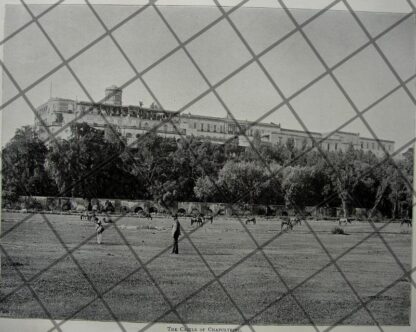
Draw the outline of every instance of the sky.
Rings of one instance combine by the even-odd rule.
[[[113,35],[138,72],[145,71],[143,79],[165,109],[179,110],[217,83],[216,91],[227,107],[237,119],[254,121],[283,101],[257,63],[253,62],[227,80],[222,79],[253,58],[227,21],[223,20],[186,45],[188,51],[205,76],[203,77],[181,48],[148,71],[149,66],[179,45],[175,38],[153,8],[147,8],[134,18],[118,28]],[[322,65],[300,33],[295,33],[267,53],[263,51],[296,27],[283,9],[244,6],[231,14],[231,19],[256,55],[261,53],[260,61],[285,96],[289,97],[325,71]],[[299,122],[286,105],[264,118],[264,122],[280,123],[282,127],[302,130],[304,125],[311,131],[330,132],[354,117],[356,113],[330,76],[326,75],[289,102],[303,122]],[[334,74],[358,109],[362,110],[400,84],[371,44],[335,70]],[[103,99],[105,88],[111,85],[122,85],[137,75],[108,35],[68,64],[94,100]],[[32,24],[4,44],[4,63],[22,90],[62,63],[60,58],[37,26]],[[329,11],[304,27],[304,31],[328,66],[333,66],[367,42],[366,36],[352,16],[343,5],[337,5],[336,10]],[[66,60],[105,32],[92,11],[86,5],[59,5],[42,17],[39,22]],[[403,88],[365,113],[364,117],[378,138],[396,141],[396,150],[415,136],[415,106]],[[403,81],[415,73],[415,20],[411,17],[379,39],[377,43]],[[217,7],[173,6],[160,6],[159,9],[182,43],[219,17],[221,13]],[[66,66],[61,68],[29,90],[26,95],[35,108],[52,96],[82,100],[89,100]],[[6,144],[20,126],[34,123],[34,115],[24,98],[18,98],[2,109],[2,146]],[[356,14],[373,37],[403,17],[404,13],[371,12],[361,11]],[[185,109],[184,113],[225,117],[226,111],[214,93],[210,92]],[[111,28],[141,7],[134,6],[94,5],[95,9],[107,27]],[[4,33],[7,37],[31,19],[27,11],[21,5],[8,5],[6,9]],[[148,106],[154,99],[140,81],[136,80],[123,89],[123,104],[137,105],[141,101]],[[17,94],[17,89],[3,73],[2,95],[4,104]],[[342,129],[371,138],[369,130],[359,118]],[[290,9],[299,25],[314,14],[316,10]],[[30,5],[35,15],[45,10],[48,5]],[[415,79],[407,85],[416,97]],[[400,11],[411,12],[410,7],[403,2]],[[330,1],[320,0],[321,6],[327,5]],[[357,1],[350,2],[355,10]],[[288,5],[297,3],[291,0]]]

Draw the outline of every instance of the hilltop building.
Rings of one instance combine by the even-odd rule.
[[[312,147],[313,142],[309,134],[318,142],[327,136],[323,133],[313,132],[308,133],[297,130],[282,128],[280,124],[273,123],[256,123],[238,120],[238,125],[228,117],[217,117],[186,114],[178,114],[174,112],[145,107],[138,105],[122,105],[122,90],[115,86],[105,89],[106,101],[102,103],[95,103],[59,98],[52,98],[37,108],[37,112],[51,132],[62,138],[68,138],[71,134],[70,128],[66,124],[73,122],[85,122],[94,128],[104,130],[108,122],[116,128],[122,136],[126,138],[128,144],[134,144],[137,136],[151,130],[162,136],[178,138],[182,136],[188,137],[192,136],[220,144],[232,141],[241,146],[248,146],[250,141],[256,136],[260,136],[262,141],[271,144],[284,144],[290,139],[298,149],[304,146]],[[346,150],[351,144],[355,149],[371,151],[378,156],[383,156],[384,152],[375,139],[362,137],[358,133],[344,132],[340,131],[325,139],[321,144],[322,149],[328,151]],[[35,126],[41,138],[46,140],[49,135],[36,117]],[[379,140],[390,154],[394,151],[394,141],[386,140]]]

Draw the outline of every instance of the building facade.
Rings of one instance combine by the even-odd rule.
[[[122,90],[115,86],[111,86],[105,90],[106,101],[102,103],[95,103],[58,98],[51,98],[36,109],[38,115],[35,119],[35,127],[43,141],[48,139],[48,131],[60,138],[68,138],[71,134],[71,130],[68,124],[78,122],[84,122],[97,129],[103,130],[110,123],[126,140],[128,144],[134,145],[138,136],[152,130],[157,134],[166,137],[195,137],[208,140],[214,143],[223,144],[227,142],[234,142],[241,146],[248,146],[255,136],[260,137],[261,141],[270,144],[285,144],[290,140],[296,148],[311,147],[318,142],[323,151],[345,151],[351,145],[356,149],[372,152],[381,158],[384,154],[381,143],[389,154],[394,152],[394,141],[379,139],[380,145],[375,139],[362,137],[357,133],[339,131],[333,134],[328,133],[306,132],[297,130],[282,128],[280,124],[243,121],[217,117],[186,114],[162,110],[135,105],[122,105]],[[42,118],[42,123],[38,118]]]

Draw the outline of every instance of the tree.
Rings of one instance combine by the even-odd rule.
[[[39,138],[33,127],[26,126],[16,130],[14,137],[5,146],[2,151],[2,192],[4,200],[16,201],[17,197],[21,195],[46,195],[55,193],[56,189],[48,175],[45,168],[45,161],[47,153],[47,149],[45,145]]]
[[[263,189],[264,184],[267,178],[264,172],[264,168],[253,162],[240,162],[228,161],[220,171],[219,173],[218,180],[219,185],[224,189],[223,200],[227,200],[229,201],[237,198],[242,200],[247,203],[252,204],[256,203]]]
[[[382,163],[378,166],[373,168],[371,173],[373,180],[369,183],[375,192],[374,197],[374,202],[370,210],[368,217],[370,218],[374,217],[376,211],[390,186],[391,186],[393,177],[397,176],[395,170],[394,172],[394,167],[389,164]]]
[[[286,144],[286,148],[288,152],[288,158],[291,160],[295,158],[296,153],[295,142],[294,138],[291,137],[287,139]]]
[[[403,217],[410,217],[412,214],[412,204],[414,194],[412,185],[413,181],[413,149],[410,149],[403,154],[403,159],[396,162],[396,166],[392,167],[390,181],[389,185],[390,191],[388,198],[391,205],[391,214],[392,218]]]
[[[84,123],[76,123],[71,126],[72,135],[69,140],[62,140],[57,144],[52,145],[47,157],[47,163],[48,169],[52,177],[55,181],[61,195],[70,195],[74,197],[82,197],[86,198],[101,197],[136,198],[141,185],[129,172],[124,169],[123,155],[120,144],[109,142],[104,139],[104,132],[93,128]]]
[[[203,177],[198,178],[195,184],[194,191],[196,198],[202,201],[215,201],[216,199],[216,195],[218,195],[217,190],[217,186],[214,182],[214,180],[207,176],[203,176]]]
[[[311,200],[314,195],[313,188],[313,168],[309,167],[293,166],[289,166],[284,169],[282,185],[283,193],[284,191],[285,204],[287,208],[295,208],[301,211],[303,211],[305,207]]]
[[[363,153],[350,147],[346,152],[336,152],[328,154],[331,165],[328,165],[328,175],[341,201],[344,217],[348,217],[352,202],[351,198],[355,189],[362,179],[362,175],[368,170],[369,164],[363,160]]]
[[[283,172],[282,166],[277,163],[273,162],[268,165],[268,167],[263,169],[265,179],[266,179],[262,186],[262,190],[259,196],[259,203],[268,205],[275,204],[284,204],[284,195],[282,186]]]

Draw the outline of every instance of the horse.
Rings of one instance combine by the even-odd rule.
[[[137,213],[139,217],[143,217],[148,219],[151,220],[153,219],[151,214],[147,212],[143,211],[140,211]]]
[[[204,222],[210,221],[211,225],[213,222],[213,216],[209,215],[211,216],[203,216]]]
[[[293,224],[291,220],[291,218],[287,219],[289,220],[282,220],[281,225],[281,230],[283,230],[283,227],[286,226],[286,228],[284,229],[289,230],[287,229],[293,230]]]
[[[412,219],[404,218],[406,219],[402,219],[401,222],[400,226],[404,225],[402,224],[407,224],[408,227],[412,227]]]
[[[299,217],[295,216],[294,217],[290,217],[289,220],[294,227],[296,225],[299,224],[301,225],[302,224],[302,220]]]
[[[203,225],[203,220],[201,216],[197,216],[195,217],[191,217],[191,225],[193,225],[195,223],[199,225],[201,228]]]
[[[246,224],[249,224],[250,222],[254,224],[255,226],[256,222],[256,218],[254,217],[252,218],[250,218],[245,221]]]
[[[350,223],[348,224],[352,224],[352,220],[354,219],[350,218],[340,218],[339,221],[339,225],[342,225],[343,223],[345,224]]]

